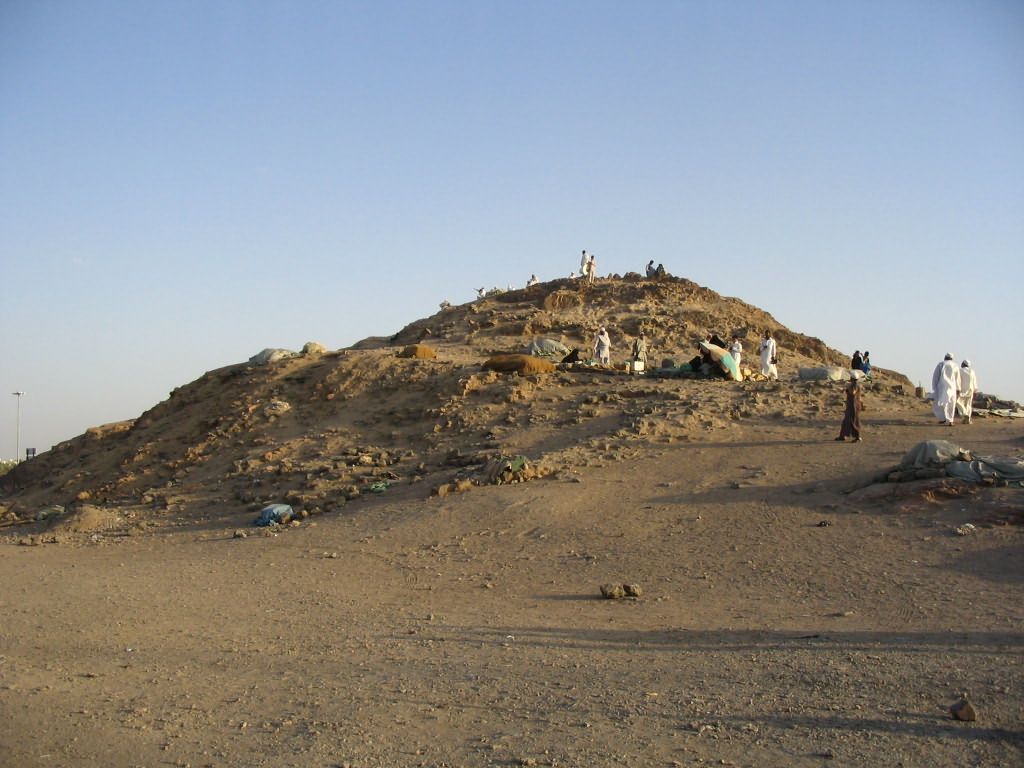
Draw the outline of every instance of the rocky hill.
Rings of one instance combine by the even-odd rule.
[[[692,440],[741,420],[801,419],[839,408],[840,386],[795,381],[796,367],[846,363],[847,357],[818,339],[784,328],[763,310],[682,279],[646,280],[629,275],[586,285],[581,281],[559,280],[485,297],[411,323],[392,337],[366,339],[351,348],[328,352],[307,344],[308,352],[266,365],[244,363],[210,371],[133,420],[93,428],[26,463],[2,478],[0,509],[8,526],[36,519],[46,508],[104,507],[123,525],[145,527],[165,513],[184,512],[205,520],[274,502],[289,502],[302,516],[333,512],[378,493],[414,498],[468,488],[491,477],[496,457],[527,456],[530,476],[558,473],[604,456],[626,457],[632,442]],[[605,325],[613,340],[612,361],[625,360],[631,340],[642,331],[648,336],[652,361],[690,359],[697,340],[714,331],[725,339],[737,334],[752,359],[763,330],[772,329],[782,356],[782,382],[659,379],[586,369],[522,376],[483,371],[479,365],[494,352],[520,352],[536,337],[552,338],[587,351],[598,326]],[[889,398],[909,397],[910,381],[898,374],[878,370],[871,388]],[[401,357],[403,348],[412,343],[424,343],[437,353],[433,359]]]

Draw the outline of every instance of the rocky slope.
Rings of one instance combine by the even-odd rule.
[[[784,328],[762,310],[680,278],[650,281],[628,276],[588,286],[578,281],[553,281],[451,307],[409,325],[390,338],[367,339],[348,349],[322,353],[317,350],[268,365],[237,364],[209,372],[132,421],[93,428],[22,465],[2,479],[4,523],[8,525],[35,519],[48,506],[114,508],[120,524],[145,526],[164,512],[187,509],[204,518],[275,502],[289,502],[302,516],[332,512],[377,491],[418,497],[469,487],[497,456],[526,455],[535,474],[555,474],[608,453],[624,455],[634,441],[691,440],[737,420],[803,418],[841,407],[839,386],[793,381],[797,366],[845,363],[846,356],[815,338]],[[584,370],[520,376],[483,371],[479,365],[493,352],[520,352],[533,338],[546,337],[586,350],[599,325],[607,327],[613,339],[613,361],[625,359],[630,342],[639,332],[647,333],[652,359],[689,360],[696,341],[709,332],[740,337],[751,358],[763,330],[772,329],[781,350],[783,382],[728,382],[716,379],[679,381]],[[879,370],[871,387],[888,398],[909,396],[910,382],[898,374]],[[401,358],[401,349],[414,342],[426,343],[438,353],[435,359]]]

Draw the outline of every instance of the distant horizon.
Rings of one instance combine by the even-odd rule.
[[[80,436],[90,429],[134,420],[140,416],[146,411],[162,402],[168,398],[171,390],[192,383],[208,373],[226,367],[245,364],[248,359],[264,349],[271,348],[282,348],[298,353],[305,342],[293,347],[264,347],[254,350],[243,358],[211,367],[191,379],[179,382],[170,388],[167,395],[146,405],[137,414],[121,419],[116,419],[112,421],[99,422],[90,424],[80,431],[54,442],[45,448],[27,444],[22,438],[22,460],[24,460],[24,448],[35,448],[40,454],[62,443]],[[440,311],[440,307],[434,312],[418,317],[410,319],[402,324],[391,333],[381,334],[371,334],[365,335],[346,344],[336,347],[327,347],[330,352],[350,348],[362,341],[369,339],[387,339],[401,331],[405,327],[413,323],[424,320]],[[906,376],[913,386],[924,386],[927,395],[931,395],[931,371],[928,372],[928,379],[919,384],[912,376],[896,367],[889,365],[879,365],[875,366]],[[832,344],[828,340],[808,331],[791,327],[775,318],[779,325],[791,332],[814,338],[818,338],[830,348],[841,352],[838,347]],[[983,394],[995,397],[1001,400],[1007,400],[1020,403],[1019,399],[997,392],[992,392],[981,387],[978,391]],[[690,280],[701,287],[709,289],[724,298],[733,298],[767,312],[774,317],[774,314],[754,305],[738,296],[729,296],[720,293],[713,288]],[[568,279],[568,274],[563,277],[555,277],[547,279],[538,278],[540,284]],[[474,294],[474,297],[460,302],[451,302],[453,306],[461,306],[472,303],[478,299]],[[922,414],[930,414],[930,406],[922,399]],[[554,337],[563,335],[553,330],[550,334],[538,334],[534,336],[550,336]],[[781,371],[784,380],[789,378],[784,364]],[[524,290],[526,285],[512,286],[512,290]],[[691,279],[678,275],[670,275],[670,277],[688,280]],[[496,287],[503,291],[507,291],[509,287],[491,286],[492,289]],[[598,281],[607,280],[610,275],[604,275]],[[13,457],[8,459],[0,459],[0,461],[14,461]],[[23,397],[28,398],[29,392],[23,392]],[[623,272],[619,279],[623,279],[625,274]],[[941,355],[935,364],[941,362]],[[315,339],[307,339],[307,341],[318,341]],[[784,346],[781,352],[785,352]],[[635,272],[637,270],[626,270]],[[24,421],[24,410],[23,412],[23,423]]]

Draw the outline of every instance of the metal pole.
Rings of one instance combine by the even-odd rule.
[[[26,393],[22,391],[17,391],[12,393],[17,399],[16,436],[16,452],[15,459],[16,463],[20,463],[21,460],[20,455],[21,451],[20,446],[21,426],[20,425],[20,409],[21,397]]]

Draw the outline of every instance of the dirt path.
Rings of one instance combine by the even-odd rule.
[[[1020,490],[982,498],[855,503],[845,494],[920,440],[944,435],[927,420],[878,413],[862,445],[832,443],[833,423],[754,423],[717,430],[699,442],[639,443],[550,479],[413,502],[380,500],[273,535],[232,536],[233,528],[191,529],[61,545],[0,546],[3,621],[0,631],[0,749],[11,766],[607,766],[672,765],[813,766],[829,765],[1000,766],[1024,763],[1024,627],[1022,528],[984,525],[971,537],[952,533],[962,522],[982,519],[993,503],[1021,507]],[[1017,425],[991,420],[971,426],[970,443],[981,452],[1020,453]],[[598,586],[608,582],[641,584],[640,600],[601,600]],[[947,708],[966,691],[980,713],[977,722],[953,721]]]

